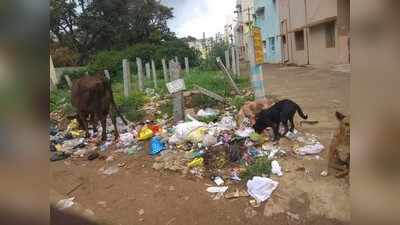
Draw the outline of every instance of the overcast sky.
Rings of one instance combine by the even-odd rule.
[[[236,0],[160,0],[163,4],[174,8],[173,13],[175,17],[169,21],[169,26],[172,31],[176,33],[178,37],[185,37],[189,35],[193,36],[197,38],[202,38],[202,33],[206,31],[206,37],[214,36],[218,32],[224,33],[224,26],[228,20],[231,20],[235,6]]]

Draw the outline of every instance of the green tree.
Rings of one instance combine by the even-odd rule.
[[[50,38],[52,42],[57,42],[62,46],[67,47],[80,54],[78,64],[83,64],[88,62],[89,58],[97,52],[105,50],[121,49],[133,44],[145,42],[156,44],[160,44],[164,41],[171,40],[174,36],[167,26],[167,21],[173,17],[172,8],[166,7],[156,0],[50,0]]]

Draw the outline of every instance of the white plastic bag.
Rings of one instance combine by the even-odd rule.
[[[176,137],[179,139],[186,139],[189,134],[196,129],[200,127],[206,127],[208,126],[204,123],[196,121],[192,121],[190,122],[181,123],[177,125],[176,124],[175,131]]]
[[[220,111],[210,108],[205,108],[207,109],[202,110],[204,109],[200,109],[197,113],[196,115],[200,117],[204,117],[213,116],[217,115],[219,112]]]
[[[324,146],[320,143],[318,142],[312,145],[307,145],[303,147],[301,147],[295,150],[299,155],[306,155],[319,154],[324,148]]]
[[[56,208],[60,209],[58,210],[63,210],[68,208],[74,205],[74,204],[73,200],[74,202],[75,197],[71,197],[71,198],[59,200],[56,205]]]
[[[243,138],[248,137],[253,133],[255,132],[253,128],[249,127],[245,127],[245,128],[240,129],[236,131],[235,132],[236,135]]]
[[[279,164],[276,160],[273,160],[271,163],[271,168],[272,166],[271,172],[276,175],[279,176],[283,176],[283,174],[281,168]]]
[[[268,178],[256,176],[247,182],[247,191],[257,202],[258,203],[262,202],[268,199],[274,190],[278,187],[279,183],[278,182]]]
[[[230,130],[236,128],[236,122],[232,116],[226,116],[222,118],[220,122],[218,122],[217,126],[220,128]]]

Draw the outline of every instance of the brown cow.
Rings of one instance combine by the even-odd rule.
[[[94,131],[97,132],[97,121],[100,121],[102,126],[102,140],[105,141],[106,139],[106,120],[110,110],[110,107],[113,107],[116,112],[126,125],[128,125],[126,121],[120,113],[117,108],[114,100],[111,85],[112,84],[103,77],[105,76],[98,74],[93,76],[84,76],[74,81],[72,88],[71,94],[71,98],[72,104],[77,110],[79,123],[81,124],[83,128],[86,132],[86,137],[89,137],[87,118],[90,116],[90,121],[92,122]],[[118,130],[116,124],[116,115],[113,113],[111,113],[111,117],[115,130],[115,138],[116,140],[119,136]]]

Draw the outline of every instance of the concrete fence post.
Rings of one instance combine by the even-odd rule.
[[[110,79],[110,74],[108,70],[104,70],[104,74],[107,79],[110,80],[111,78]]]
[[[185,59],[185,70],[186,74],[189,74],[190,70],[189,66],[189,62],[188,57],[183,58]]]
[[[174,122],[175,124],[179,122],[180,121],[184,120],[184,108],[183,95],[183,91],[179,91],[179,92],[172,94],[173,98],[173,104]],[[173,81],[181,78],[181,69],[179,64],[171,60],[169,63],[169,67],[172,75],[171,77],[171,81]]]
[[[151,60],[152,73],[153,77],[154,89],[157,89],[157,77],[155,64],[154,60]]]
[[[131,77],[130,72],[130,65],[128,60],[127,59],[123,59],[123,72],[124,90],[124,96],[127,97],[129,96],[131,83],[130,80]]]
[[[228,70],[232,69],[231,68],[230,59],[229,49],[225,51],[225,65]]]
[[[165,59],[163,57],[162,62],[163,69],[164,81],[167,82],[168,82],[168,71]]]
[[[146,76],[147,79],[151,79],[151,74],[150,63],[148,62],[145,64]]]
[[[238,79],[240,76],[240,72],[241,74],[240,69],[240,65],[239,52],[237,47],[234,48],[235,52],[236,68],[236,75]]]
[[[138,76],[139,90],[142,91],[144,90],[143,77],[143,71],[142,60],[140,58],[136,58],[138,72]]]

